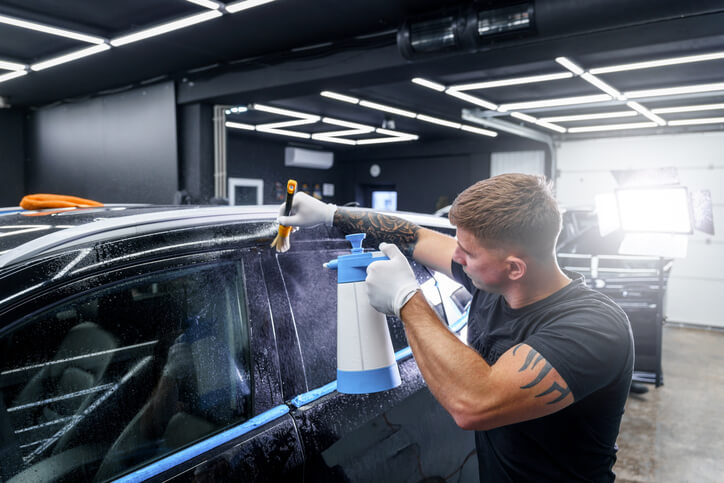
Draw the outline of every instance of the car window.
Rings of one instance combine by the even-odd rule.
[[[177,450],[227,426],[251,417],[251,389],[248,333],[241,264],[229,262],[145,275],[94,290],[89,282],[82,294],[26,319],[0,340],[3,356],[0,365],[0,426],[3,481],[98,481],[112,477]]]
[[[323,264],[340,256],[349,254],[349,249],[300,249],[277,256],[294,318],[308,386],[310,390],[324,385],[336,379],[337,343],[337,272],[323,267]],[[412,261],[412,268],[418,280],[424,287],[426,296],[443,320],[445,316],[437,286],[426,268]],[[408,346],[402,321],[395,317],[388,317],[388,324],[394,351],[399,350]]]

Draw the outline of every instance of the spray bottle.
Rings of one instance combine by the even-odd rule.
[[[380,252],[371,252],[365,253],[361,245],[366,235],[362,233],[346,235],[352,246],[351,254],[341,256],[323,265],[338,272],[337,312],[337,389],[339,393],[358,394],[378,392],[394,388],[402,384],[393,349],[385,315],[377,311],[370,305],[367,295],[365,283],[367,266],[376,261],[389,259]]]

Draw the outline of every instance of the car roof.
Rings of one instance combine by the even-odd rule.
[[[137,235],[187,227],[245,221],[275,221],[280,205],[229,206],[147,205],[115,204],[101,207],[40,210],[23,210],[18,207],[0,208],[0,270],[18,263],[59,250],[69,249],[86,243],[122,239]],[[452,228],[447,219],[424,214],[405,212],[389,212],[391,214],[425,226],[447,229]],[[355,210],[370,211],[365,208],[351,208]]]

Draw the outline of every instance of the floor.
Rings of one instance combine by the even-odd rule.
[[[664,385],[657,388],[650,384],[648,393],[629,396],[617,443],[620,449],[614,470],[618,482],[724,482],[724,331],[665,326],[663,336],[663,363]]]

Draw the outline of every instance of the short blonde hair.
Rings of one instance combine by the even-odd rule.
[[[510,173],[497,176],[477,182],[462,192],[455,200],[448,215],[451,223],[472,233],[483,245],[498,248],[504,248],[511,245],[521,248],[525,253],[542,259],[553,254],[558,236],[561,229],[561,214],[549,184],[544,177],[517,173]]]

